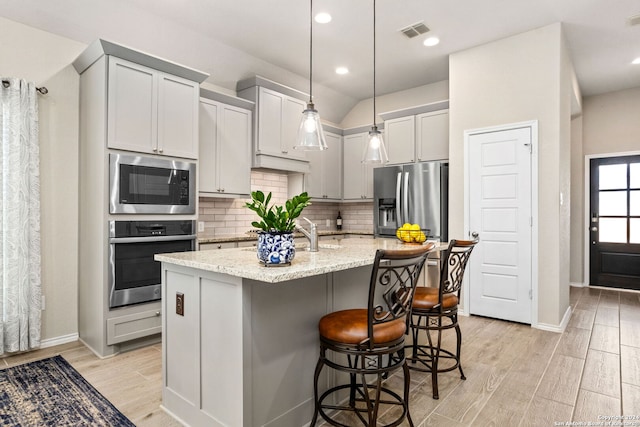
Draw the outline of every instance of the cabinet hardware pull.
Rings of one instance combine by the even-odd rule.
[[[156,152],[157,150],[158,149],[154,147],[152,150],[152,151]]]
[[[157,150],[161,153],[163,153],[163,149],[161,149]]]
[[[159,312],[158,310],[155,314],[155,316],[160,316],[161,314],[160,310]]]

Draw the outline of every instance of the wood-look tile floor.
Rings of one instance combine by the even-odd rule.
[[[430,375],[412,371],[410,408],[415,426],[553,426],[568,421],[605,424],[601,416],[640,416],[640,294],[592,288],[571,288],[570,299],[574,312],[566,331],[562,334],[538,330],[525,325],[474,316],[460,318],[463,335],[462,358],[467,381],[461,381],[456,371],[439,375],[440,400],[432,400]],[[132,351],[101,360],[80,343],[72,343],[0,359],[0,368],[61,354],[95,387],[138,426],[181,426],[161,409],[161,344]],[[400,389],[402,381],[400,375],[394,375],[386,381],[391,388]],[[380,421],[389,420],[393,414],[385,413]],[[640,419],[635,418],[630,425],[640,426]],[[447,337],[445,345],[452,345],[452,337]],[[611,425],[622,425],[619,419]]]

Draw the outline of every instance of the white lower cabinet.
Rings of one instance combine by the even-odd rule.
[[[112,345],[139,338],[161,333],[162,331],[161,308],[119,316],[107,319],[107,344]]]
[[[239,241],[238,240],[237,245],[239,248],[250,247],[257,247],[257,237],[255,240],[247,241]]]
[[[222,242],[218,243],[203,243],[199,244],[199,250],[216,250],[223,249],[234,248],[238,247],[238,243],[236,242]]]

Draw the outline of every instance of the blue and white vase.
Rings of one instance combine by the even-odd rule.
[[[269,265],[286,264],[291,262],[295,255],[295,247],[293,235],[293,232],[270,232],[260,231],[258,234],[257,257],[262,262]]]

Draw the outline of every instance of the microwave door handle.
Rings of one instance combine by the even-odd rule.
[[[409,222],[408,196],[409,186],[409,172],[405,172],[403,190],[404,194],[403,195],[403,212],[405,217],[404,222],[407,223]]]
[[[401,198],[401,191],[402,183],[401,172],[397,172],[396,189],[396,201],[395,205],[396,213],[396,224],[398,228],[402,225],[402,221]]]

